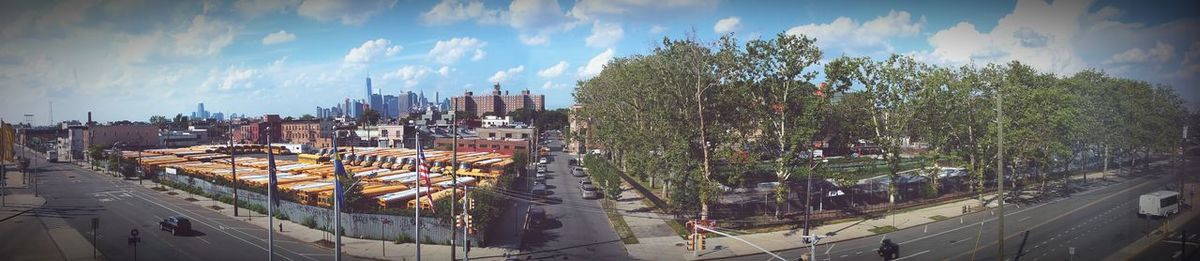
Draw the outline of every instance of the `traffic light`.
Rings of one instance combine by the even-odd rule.
[[[694,250],[696,242],[696,234],[689,234],[688,239],[686,242],[686,249],[689,250]]]
[[[467,199],[469,200],[467,200],[468,204],[468,209],[474,209],[475,205],[474,200]]]
[[[699,249],[703,250],[706,249],[706,236],[703,234],[698,234],[698,241]]]
[[[456,223],[455,227],[458,228],[460,228],[464,226],[465,225],[464,222],[463,215],[461,214],[455,216]]]

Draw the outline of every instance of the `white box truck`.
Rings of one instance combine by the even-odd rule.
[[[1164,190],[1141,195],[1139,198],[1139,208],[1138,212],[1139,216],[1151,216],[1164,217],[1178,213],[1179,209],[1179,203],[1180,197],[1178,192]]]

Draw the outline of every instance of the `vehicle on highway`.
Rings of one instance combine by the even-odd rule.
[[[1163,190],[1141,195],[1139,198],[1139,208],[1138,212],[1139,216],[1149,216],[1166,217],[1178,213],[1179,209],[1179,192]]]
[[[884,260],[893,260],[899,258],[900,254],[900,246],[889,239],[884,239],[881,243],[881,245],[877,251],[878,255],[884,258]]]
[[[531,193],[535,195],[545,195],[547,191],[546,190],[546,185],[544,184],[539,183],[535,183],[531,189]]]
[[[534,206],[529,208],[527,215],[528,228],[535,229],[539,228],[545,223],[546,219],[546,214],[545,210],[541,207]]]
[[[173,216],[165,219],[159,222],[160,226],[160,230],[166,231],[170,231],[174,235],[180,235],[185,233],[190,232],[192,227],[190,221],[186,217],[180,216]]]
[[[592,190],[581,190],[581,197],[584,199],[598,199],[600,194],[596,191]]]

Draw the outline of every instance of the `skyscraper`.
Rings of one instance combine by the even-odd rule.
[[[192,118],[197,119],[205,119],[209,118],[209,115],[207,111],[205,111],[204,105],[202,102],[198,104],[196,112],[194,113],[193,114]]]
[[[371,101],[371,95],[374,94],[373,89],[372,91],[372,86],[370,77],[368,76],[366,79],[366,90],[364,99],[367,101]]]

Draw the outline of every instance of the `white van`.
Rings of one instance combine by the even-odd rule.
[[[1141,195],[1139,199],[1139,208],[1138,212],[1139,216],[1153,216],[1164,217],[1179,213],[1179,202],[1180,198],[1178,192],[1164,190]]]

